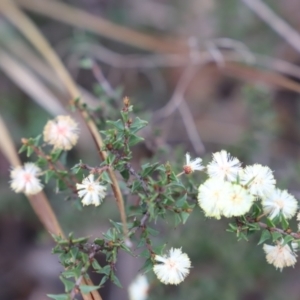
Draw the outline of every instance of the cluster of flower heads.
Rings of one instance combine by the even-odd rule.
[[[43,136],[44,140],[47,144],[52,145],[54,150],[60,149],[66,151],[72,149],[78,141],[79,133],[78,125],[70,116],[66,115],[66,116],[61,115],[47,122],[43,131]],[[38,194],[43,188],[39,178],[38,178],[42,173],[41,169],[33,163],[28,162],[23,165],[25,166],[17,166],[11,170],[11,187],[15,192],[20,193],[22,192],[29,195]],[[106,194],[106,186],[102,185],[99,181],[94,179],[94,175],[90,174],[89,176],[83,179],[82,183],[76,185],[79,198],[80,196],[83,205],[93,205],[97,206],[100,205]]]
[[[202,165],[202,158],[191,159],[190,155],[186,153],[186,164],[183,168],[185,174],[189,174],[195,171],[206,171],[209,178],[198,187],[198,203],[207,217],[213,217],[219,219],[223,216],[228,218],[241,216],[249,212],[254,202],[260,200],[265,214],[272,220],[280,214],[287,219],[292,218],[296,213],[298,206],[297,200],[285,190],[280,190],[275,187],[276,182],[272,172],[268,167],[256,164],[242,168],[241,163],[237,158],[233,157],[224,150],[213,154],[213,159],[206,167]],[[189,257],[179,249],[171,248],[166,256],[155,255],[153,270],[159,280],[165,284],[178,284],[183,281],[188,274],[191,264]],[[59,116],[52,120],[48,121],[43,131],[44,141],[56,149],[69,150],[77,143],[79,130],[76,122],[70,116]],[[33,163],[25,163],[24,166],[15,167],[11,172],[11,188],[16,192],[23,192],[30,195],[40,192],[43,188],[39,178],[42,173],[41,169]],[[90,174],[80,183],[76,184],[78,195],[81,199],[83,205],[100,205],[106,194],[106,186],[101,184],[94,174]],[[266,254],[267,262],[280,269],[287,266],[293,266],[296,262],[296,247],[287,245],[282,241],[277,241],[276,245],[264,245],[263,248]],[[146,277],[140,275],[129,289],[130,299],[146,299],[148,292],[148,283]],[[300,222],[300,212],[296,218]],[[143,295],[138,298],[138,294]]]
[[[269,218],[273,219],[281,213],[286,219],[290,219],[296,214],[298,206],[297,200],[285,190],[280,190],[275,187],[276,181],[270,168],[259,164],[250,165],[242,168],[241,163],[237,158],[233,157],[223,149],[222,151],[214,153],[212,161],[205,167],[201,164],[202,160],[199,158],[191,161],[189,153],[186,157],[187,162],[184,168],[185,173],[190,173],[196,170],[206,170],[209,177],[204,183],[199,186],[198,195],[198,203],[207,217],[213,217],[218,219],[222,216],[228,217],[237,216],[242,216],[249,211],[254,201],[261,199],[264,213],[269,215]]]
[[[54,149],[70,150],[77,142],[79,134],[78,124],[69,116],[58,116],[53,120],[48,121],[44,128],[43,135],[44,140],[47,144],[52,145]],[[10,174],[11,178],[11,188],[17,193],[24,193],[28,195],[38,194],[43,188],[43,186],[40,181],[39,177],[42,173],[41,169],[33,163],[29,162],[22,166],[18,166],[12,169]]]
[[[17,193],[24,193],[28,195],[33,195],[38,193],[43,190],[43,186],[39,178],[42,173],[41,169],[33,163],[27,162],[22,166],[18,166],[12,169],[10,174],[11,178],[10,184],[12,189]],[[102,202],[106,195],[106,186],[101,184],[99,181],[94,179],[94,174],[90,174],[89,176],[83,179],[82,183],[77,183],[76,185],[79,198],[82,198],[81,201],[83,205],[92,205],[99,206]]]
[[[207,217],[213,217],[220,220],[221,216],[228,217],[236,217],[244,215],[249,212],[254,202],[260,200],[263,208],[264,214],[273,219],[281,214],[286,219],[290,219],[296,214],[298,207],[298,202],[294,197],[285,190],[281,190],[275,187],[276,181],[270,168],[259,164],[250,165],[242,168],[241,163],[237,158],[232,157],[227,151],[223,150],[213,154],[213,159],[206,167],[202,165],[202,160],[198,158],[192,161],[189,154],[186,155],[186,166],[184,166],[184,172],[188,174],[196,170],[206,170],[209,177],[204,183],[199,186],[198,193],[198,203]],[[296,262],[296,247],[284,243],[278,240],[276,245],[263,245],[268,263],[272,264],[277,268],[281,269],[287,266],[293,266]],[[297,217],[300,222],[300,212]]]

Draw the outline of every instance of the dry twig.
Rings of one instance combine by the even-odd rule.
[[[300,52],[300,34],[294,29],[285,21],[273,12],[263,1],[259,0],[241,0],[257,15],[266,23],[285,40],[297,51]]]
[[[205,148],[197,129],[193,116],[190,110],[188,105],[185,100],[184,98],[178,108],[178,109],[181,116],[186,129],[187,134],[193,147],[195,151],[198,155],[203,154],[204,154],[205,150]]]
[[[169,53],[181,51],[182,52],[187,50],[188,48],[185,41],[162,39],[138,32],[139,31],[132,30],[123,26],[117,25],[99,16],[95,16],[89,13],[56,0],[17,0],[18,4],[26,9],[70,25],[88,30],[106,37],[113,40],[121,42],[125,44],[137,47],[142,49],[151,51]]]

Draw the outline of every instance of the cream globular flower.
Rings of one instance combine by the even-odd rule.
[[[11,187],[16,193],[20,193],[22,192],[26,194],[31,195],[39,193],[43,188],[43,186],[38,178],[41,174],[41,169],[34,164],[29,162],[30,163],[25,163],[24,166],[18,166],[12,169],[10,174],[11,178],[12,179],[10,183]]]
[[[80,198],[82,198],[81,201],[83,205],[92,205],[99,206],[102,202],[103,199],[106,195],[106,186],[105,186],[94,180],[94,176],[95,175],[91,174],[89,176],[84,179],[83,180],[81,184],[76,184],[77,191]]]
[[[189,174],[197,170],[200,171],[204,169],[204,166],[201,164],[202,160],[201,158],[198,158],[191,160],[191,157],[189,153],[186,153],[186,164],[183,168],[185,174]]]
[[[165,284],[172,284],[177,285],[183,281],[189,273],[189,269],[191,268],[191,262],[189,258],[186,253],[182,253],[182,249],[171,248],[166,256],[155,255],[155,259],[159,264],[154,264],[153,269],[154,272],[160,281]]]
[[[297,221],[300,221],[300,211],[298,211],[296,218]],[[300,223],[298,223],[298,232],[300,232]]]
[[[210,178],[200,185],[198,191],[198,203],[205,213],[206,217],[213,217],[219,219],[223,212],[224,203],[227,203],[231,201],[231,196],[232,188],[231,183],[222,180],[217,178]]]
[[[246,189],[239,185],[235,184],[231,184],[231,187],[230,196],[226,198],[228,200],[226,201],[222,200],[220,204],[222,212],[225,217],[239,216],[243,215],[249,211],[255,199],[253,195],[249,194],[249,193]]]
[[[286,191],[286,190],[275,189],[264,198],[262,202],[264,213],[267,213],[271,219],[275,218],[280,213],[287,219],[291,219],[296,213],[298,207],[298,203],[294,196],[293,196]]]
[[[148,296],[149,290],[149,284],[146,276],[141,274],[139,274],[128,287],[129,300],[146,300]]]
[[[49,144],[54,146],[54,149],[70,150],[78,141],[79,132],[78,125],[70,116],[66,116],[60,115],[53,120],[49,120],[45,126],[43,131],[44,141]]]
[[[293,241],[292,243],[291,241],[291,246],[293,251],[295,252],[299,250],[299,246],[298,242]]]
[[[298,256],[288,244],[283,245],[283,243],[282,242],[278,242],[275,246],[265,244],[264,243],[263,248],[266,254],[266,259],[269,264],[273,264],[276,268],[280,268],[281,272],[284,267],[294,266],[297,260],[296,257]]]
[[[276,180],[275,180],[273,175],[271,169],[265,166],[263,166],[259,164],[256,164],[251,166],[247,166],[242,173],[240,183],[245,186],[252,195],[264,198],[267,195],[273,191],[275,187]]]
[[[241,171],[242,170],[240,161],[236,158],[231,156],[227,151],[223,150],[222,151],[214,153],[212,162],[209,163],[207,167],[207,171],[208,175],[212,178],[216,178],[231,181],[236,181]]]

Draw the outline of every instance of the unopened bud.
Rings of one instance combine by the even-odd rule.
[[[193,170],[191,166],[189,165],[187,165],[183,167],[184,172],[185,174],[189,174],[193,172]]]
[[[22,144],[27,145],[28,143],[28,139],[24,138],[21,139]]]
[[[128,97],[124,97],[123,102],[125,107],[128,107],[130,105],[130,101]]]

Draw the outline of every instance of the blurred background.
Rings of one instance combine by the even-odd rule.
[[[129,96],[139,117],[149,120],[149,126],[142,133],[146,141],[136,148],[133,163],[137,167],[140,162],[157,156],[163,162],[167,160],[184,164],[184,153],[188,151],[208,161],[212,152],[226,149],[246,164],[261,163],[273,169],[279,187],[288,189],[296,198],[300,198],[299,181],[300,166],[299,161],[300,132],[299,128],[300,52],[296,45],[300,26],[300,6],[298,0],[264,1],[264,9],[275,12],[271,19],[260,16],[262,1],[254,0],[258,12],[245,1],[231,0],[222,1],[204,0],[171,1],[167,0],[75,0],[69,1],[47,0],[0,0],[0,113],[8,127],[17,149],[21,146],[21,137],[34,137],[42,132],[43,127],[51,117],[68,112],[69,95],[62,83],[25,32],[34,39],[34,34],[23,18],[24,14],[35,24],[60,58],[78,85],[85,101],[104,118],[117,118],[123,94]],[[288,298],[292,300],[300,299],[299,264],[282,272],[277,271],[267,263],[261,246],[256,246],[260,236],[252,236],[248,242],[236,240],[235,236],[225,232],[228,220],[206,219],[197,207],[185,226],[162,225],[163,233],[158,242],[162,242],[167,234],[169,246],[180,247],[191,257],[193,269],[185,282],[177,287],[162,285],[149,273],[151,284],[149,299],[182,299],[188,296],[190,300],[205,299],[232,299],[251,300]],[[51,254],[52,240],[33,212],[25,196],[13,193],[8,185],[10,164],[0,152],[0,300],[34,300],[48,299],[45,294],[63,293],[63,287],[58,278],[61,270],[57,257]],[[71,201],[65,201],[66,194],[55,194],[51,185],[45,189],[52,206],[65,232],[74,232],[75,236],[86,235],[97,237],[109,227],[108,217],[118,221],[119,216],[114,203],[107,201],[97,209],[89,207],[80,212]],[[126,287],[135,276],[142,264],[138,259],[121,256],[118,268],[123,289],[110,285],[100,291],[103,299],[127,299]],[[69,166],[81,159],[92,165],[100,164],[91,138],[83,128],[79,143],[67,156]],[[283,19],[292,26],[281,36],[276,32]]]

